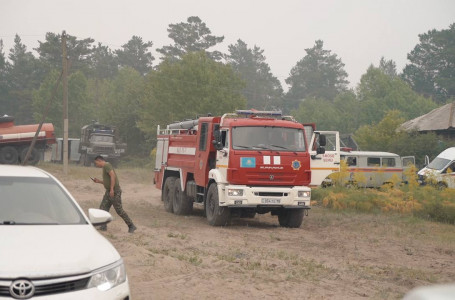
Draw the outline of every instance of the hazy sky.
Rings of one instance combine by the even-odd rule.
[[[69,34],[81,39],[90,37],[113,49],[121,48],[134,35],[142,37],[144,41],[153,41],[152,52],[156,58],[155,65],[159,62],[158,55],[155,49],[172,43],[167,31],[168,25],[187,21],[188,16],[199,16],[215,36],[225,36],[224,42],[217,49],[226,53],[228,45],[235,44],[238,39],[242,39],[251,48],[255,45],[262,49],[273,74],[283,83],[283,89],[288,90],[284,82],[293,66],[306,55],[305,49],[313,47],[317,39],[323,40],[325,49],[330,50],[341,59],[349,76],[350,86],[355,87],[370,64],[378,65],[381,56],[395,61],[399,73],[407,62],[406,56],[419,42],[418,35],[432,29],[445,29],[455,22],[455,0],[327,0],[323,1],[309,0],[233,0],[226,1],[210,0],[131,0],[127,1],[109,0],[0,0],[0,38],[4,43],[4,51],[7,56],[17,32],[29,51],[38,45],[38,40],[44,41],[46,32],[61,33],[64,29]]]

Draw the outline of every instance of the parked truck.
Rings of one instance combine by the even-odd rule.
[[[0,118],[0,164],[17,164],[23,161],[26,155],[38,128],[40,124],[18,125],[14,125],[14,117],[12,116],[5,115]],[[56,142],[54,128],[53,124],[49,123],[44,123],[42,126],[33,149],[30,154],[28,161],[28,164],[36,164],[43,156],[44,151],[47,146]]]
[[[254,217],[256,213],[262,214],[269,213],[278,216],[279,224],[285,227],[300,227],[305,213],[310,209],[311,191],[310,185],[319,185],[327,175],[321,175],[319,184],[312,176],[311,163],[316,162],[314,173],[338,171],[339,167],[339,152],[337,165],[334,156],[327,157],[324,146],[326,142],[324,132],[315,132],[312,138],[306,138],[305,127],[290,117],[282,116],[281,112],[270,111],[243,110],[221,116],[209,116],[171,124],[162,129],[158,125],[157,132],[157,142],[154,180],[156,187],[162,190],[161,197],[166,211],[180,215],[190,214],[194,203],[202,204],[209,224],[215,226],[222,226],[227,224],[232,216],[245,217]]]
[[[100,124],[97,122],[92,122],[94,123],[82,127],[79,148],[80,158],[79,163],[89,167],[93,162],[95,157],[99,155],[103,156],[107,162],[111,162],[114,166],[118,164],[118,159],[125,153],[127,147],[126,143],[121,143],[119,139],[117,129],[113,126]]]

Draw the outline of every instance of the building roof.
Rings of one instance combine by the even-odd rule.
[[[413,119],[406,122],[401,125],[401,128],[405,130],[410,130],[414,129],[418,131],[433,131],[442,130],[455,129],[455,102],[453,102],[440,107],[433,110],[426,114]]]

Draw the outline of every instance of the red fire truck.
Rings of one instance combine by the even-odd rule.
[[[38,128],[39,124],[22,125],[14,126],[14,117],[5,115],[0,117],[0,164],[16,164],[23,160],[25,157]],[[28,164],[35,164],[40,160],[42,153],[45,149],[46,145],[57,142],[54,133],[54,126],[50,123],[44,123],[42,126],[37,138],[36,144],[29,157]]]
[[[189,214],[193,208],[193,203],[202,203],[209,223],[214,226],[222,226],[227,224],[232,216],[252,217],[256,214],[270,213],[278,216],[279,224],[285,227],[300,227],[304,215],[310,208],[311,191],[309,185],[320,185],[322,181],[329,173],[339,170],[339,141],[333,152],[338,151],[338,161],[329,153],[325,151],[326,135],[321,132],[314,132],[314,126],[306,126],[312,135],[311,139],[305,136],[305,126],[295,121],[292,117],[282,116],[281,112],[273,111],[240,110],[235,113],[224,114],[223,116],[209,116],[171,124],[162,130],[158,125],[155,173],[154,181],[157,188],[162,189],[162,199],[166,211],[180,215]],[[325,172],[318,183],[312,178],[311,161],[317,162],[317,170],[313,172]],[[337,139],[338,132],[332,132]]]

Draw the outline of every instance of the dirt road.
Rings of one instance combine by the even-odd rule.
[[[286,299],[398,299],[415,286],[455,281],[455,226],[393,216],[333,212],[320,207],[313,207],[300,229],[279,228],[277,218],[269,215],[258,215],[253,219],[234,219],[230,227],[212,227],[207,224],[201,208],[195,207],[193,214],[185,217],[166,213],[160,200],[160,192],[151,185],[151,171],[124,170],[118,171],[123,192],[123,206],[139,228],[135,234],[127,234],[127,227],[112,209],[114,221],[108,225],[108,231],[103,233],[116,247],[125,260],[131,288],[133,299]],[[63,176],[60,171],[51,170],[67,187],[86,211],[90,207],[99,207],[104,187],[90,182],[82,172],[98,175],[99,169],[85,167],[85,171],[76,171],[77,176]]]

